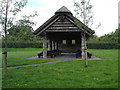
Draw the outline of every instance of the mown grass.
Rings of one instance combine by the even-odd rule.
[[[7,80],[3,81],[3,88],[117,88],[118,86],[118,50],[89,50],[89,52],[90,52],[94,55],[101,58],[103,60],[99,61],[89,61],[89,65],[88,67],[84,67],[84,61],[77,61],[75,60],[62,62],[44,65],[37,66],[25,67],[13,69],[9,69],[7,73]]]
[[[52,61],[54,60],[26,60],[26,58],[28,58],[32,57],[37,56],[38,51],[39,52],[41,52],[42,49],[40,48],[8,48],[8,62],[7,66],[9,67],[10,66],[17,66],[31,64],[42,63]]]

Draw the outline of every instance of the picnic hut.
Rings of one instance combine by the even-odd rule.
[[[83,23],[73,16],[73,15],[70,10],[69,10],[64,6],[62,7],[58,10],[57,10],[53,16],[37,29],[34,33],[36,35],[41,37],[43,42],[43,53],[42,51],[43,58],[47,58],[47,56],[52,55],[57,56],[55,55],[59,55],[61,52],[68,53],[75,53],[79,51],[82,52],[80,53],[79,53],[82,58],[81,54],[83,52],[84,46],[84,42],[82,41],[87,40],[88,40],[90,36],[94,34],[94,31],[89,28],[83,24]],[[83,36],[83,32],[85,32],[85,35],[86,37]]]

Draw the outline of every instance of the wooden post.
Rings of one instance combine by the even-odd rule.
[[[50,50],[52,50],[52,41],[50,39]]]
[[[3,52],[2,55],[2,59],[3,63],[2,61],[3,65],[3,73],[2,71],[3,75],[4,76],[2,76],[5,81],[7,77],[7,75],[6,77],[7,67],[7,62],[5,61],[7,58],[6,54],[7,56],[7,52]]]
[[[54,41],[52,41],[52,50],[54,50]]]
[[[55,40],[54,45],[54,49],[57,50],[57,42]]]
[[[54,40],[54,50],[56,50],[56,42]]]
[[[58,40],[56,43],[56,50],[58,50]]]
[[[43,58],[47,58],[47,40],[45,36],[43,38]]]
[[[48,42],[48,50],[50,50],[50,39]]]

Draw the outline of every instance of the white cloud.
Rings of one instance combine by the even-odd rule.
[[[33,2],[40,3],[40,6],[37,6],[33,5],[33,6],[30,4],[29,4],[25,7],[24,8],[21,13],[18,13],[20,14],[16,17],[19,17],[24,14],[26,14],[26,15],[33,11],[37,11],[38,13],[38,17],[37,17],[33,20],[37,22],[37,24],[34,28],[34,31],[36,29],[51,17],[54,15],[54,14],[60,7],[65,6],[69,9],[70,9],[71,12],[73,12],[74,8],[73,10],[73,5],[72,0],[70,0],[70,2],[65,1],[61,0],[49,0],[51,1],[45,0],[36,0]],[[34,1],[33,0],[31,1],[30,2],[30,3]]]
[[[94,2],[94,10],[93,8],[95,16],[95,21],[98,21],[96,22],[100,21],[102,24],[100,28],[96,31],[96,34],[100,36],[111,32],[118,28],[118,0],[95,0],[97,1],[94,0],[93,4]]]
[[[106,34],[113,31],[118,28],[118,1],[120,0],[91,0],[91,4],[95,5],[94,6],[93,11],[95,15],[94,18],[96,19],[94,19],[96,23],[95,22],[95,27],[99,22],[99,21],[101,22],[101,26],[97,31],[96,29],[96,34],[99,36]],[[20,18],[21,15],[32,13],[32,11],[37,11],[38,13],[38,17],[37,17],[33,20],[37,22],[37,24],[34,28],[34,30],[36,29],[52,16],[54,15],[54,14],[60,7],[65,6],[74,14],[72,15],[75,15],[74,10],[73,4],[73,0],[29,0],[28,5],[23,8],[22,12],[17,15],[17,18]]]

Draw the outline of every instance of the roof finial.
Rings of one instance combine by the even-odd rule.
[[[63,13],[67,14],[65,13],[70,14],[72,15],[71,11],[69,10],[64,6],[63,6],[55,12],[55,14],[59,14]]]

